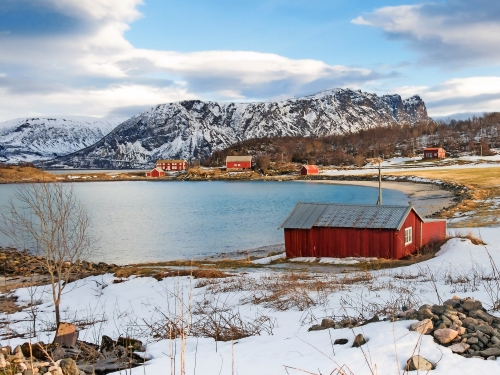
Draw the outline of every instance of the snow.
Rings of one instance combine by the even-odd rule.
[[[281,253],[283,254],[280,254],[272,256],[259,259],[252,261],[252,263],[257,264],[266,265],[264,264],[269,264],[273,261],[286,258],[286,254],[285,253]]]
[[[198,286],[190,277],[168,278],[160,281],[147,277],[131,277],[120,283],[112,283],[116,279],[112,275],[94,276],[69,284],[61,306],[63,319],[83,319],[92,316],[106,320],[80,331],[80,338],[87,341],[98,341],[102,333],[116,338],[119,334],[134,334],[145,341],[148,357],[153,358],[142,367],[131,369],[131,375],[158,374],[169,374],[172,362],[169,356],[172,347],[176,347],[176,374],[180,373],[181,339],[152,341],[138,335],[134,327],[153,318],[160,311],[165,314],[176,313],[180,299],[188,306],[203,301],[223,301],[232,309],[239,312],[244,319],[251,319],[261,314],[269,316],[275,324],[271,334],[266,333],[233,341],[216,343],[210,338],[187,337],[185,358],[186,374],[301,374],[305,373],[338,374],[335,369],[345,365],[347,375],[402,374],[407,359],[416,353],[438,365],[431,373],[437,375],[497,374],[500,370],[500,361],[486,361],[478,359],[467,359],[452,353],[450,349],[436,344],[431,336],[420,337],[417,333],[407,331],[411,321],[379,322],[353,329],[335,329],[307,332],[309,327],[320,322],[323,317],[330,316],[356,315],[360,308],[366,308],[372,303],[400,308],[407,298],[417,305],[438,303],[438,298],[429,277],[435,275],[437,292],[443,301],[455,295],[481,300],[486,308],[490,308],[491,301],[483,281],[469,289],[458,282],[446,282],[447,279],[463,275],[491,274],[492,269],[491,260],[500,265],[500,229],[494,228],[450,229],[450,234],[472,234],[483,239],[487,245],[475,245],[467,238],[452,238],[442,248],[436,257],[421,263],[396,269],[371,271],[372,281],[349,284],[345,288],[329,294],[324,301],[303,311],[293,308],[283,311],[242,301],[252,293],[247,291],[224,291],[219,294],[211,294],[209,286]],[[36,292],[42,299],[38,321],[40,327],[52,318],[52,312],[49,295],[40,288]],[[283,272],[266,269],[248,273],[236,272],[233,279],[246,279],[250,284]],[[0,320],[9,319],[11,330],[20,331],[28,325],[27,313],[23,311],[9,316],[0,313]],[[21,288],[16,291],[19,305],[25,305],[30,299],[29,289]],[[369,342],[360,348],[351,348],[354,336],[361,332]],[[2,340],[1,345],[23,343],[23,339]],[[350,341],[345,345],[332,345],[333,340],[345,338]],[[314,274],[314,280],[328,279],[331,274]],[[48,342],[53,334],[43,334],[38,338]],[[231,280],[221,279],[221,285],[227,285]],[[321,295],[309,291],[314,299]],[[362,311],[370,318],[370,310]],[[344,273],[341,277],[357,276]]]
[[[43,160],[50,159],[56,156],[68,154],[89,146],[98,141],[126,119],[117,117],[105,118],[100,118],[73,116],[54,116],[48,117],[20,118],[0,123],[0,145],[3,150],[0,154],[0,161],[9,162]]]

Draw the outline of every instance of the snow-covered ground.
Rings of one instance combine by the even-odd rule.
[[[438,296],[444,301],[456,295],[481,300],[486,308],[491,308],[492,299],[498,298],[500,291],[488,292],[487,283],[480,275],[492,275],[492,260],[500,266],[500,231],[497,227],[452,230],[464,234],[470,233],[485,240],[486,246],[472,244],[468,238],[453,238],[446,243],[436,257],[424,262],[403,268],[344,275],[318,274],[294,284],[299,297],[305,291],[313,303],[300,309],[291,302],[288,310],[256,298],[270,294],[269,290],[259,288],[275,281],[277,286],[287,282],[286,273],[268,270],[234,274],[233,278],[202,280],[193,280],[188,277],[173,277],[158,281],[152,278],[131,277],[120,283],[113,283],[115,277],[108,275],[88,278],[68,285],[61,309],[64,320],[86,320],[90,317],[103,321],[80,331],[80,339],[97,342],[103,333],[115,338],[127,334],[141,339],[146,343],[148,360],[144,367],[132,369],[132,374],[170,374],[172,364],[170,354],[176,352],[176,374],[180,373],[181,340],[152,340],[145,332],[145,322],[161,321],[162,315],[194,322],[202,316],[196,311],[205,306],[217,306],[223,311],[238,313],[245,322],[252,322],[259,317],[269,317],[261,334],[227,342],[215,342],[212,338],[188,336],[185,357],[186,374],[303,374],[306,370],[313,374],[328,374],[344,365],[345,374],[402,374],[406,361],[416,352],[438,365],[432,374],[496,374],[500,372],[500,361],[487,361],[479,359],[466,359],[435,343],[431,336],[424,336],[420,342],[418,333],[408,331],[410,321],[372,323],[356,329],[334,329],[307,332],[309,327],[320,322],[323,317],[362,316],[368,318],[383,307],[398,309],[405,305],[416,308],[425,303],[438,303]],[[52,318],[50,296],[41,287],[35,292],[44,302],[39,306],[38,325],[41,331]],[[0,315],[0,320],[9,319],[11,332],[26,330],[30,323],[28,313],[24,311],[8,316]],[[318,292],[311,288],[300,289],[300,283],[321,282],[336,286],[325,292]],[[363,334],[369,342],[362,349],[350,347],[357,332]],[[30,301],[29,289],[17,289],[18,304],[25,305]],[[3,339],[1,345],[23,343],[24,339],[14,338],[10,340]],[[41,332],[38,339],[48,342],[52,339],[52,333]],[[342,338],[350,340],[347,345],[331,345],[335,340]],[[431,275],[436,280],[437,294],[434,289]],[[282,301],[291,296],[283,295]]]

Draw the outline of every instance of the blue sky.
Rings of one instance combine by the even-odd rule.
[[[347,87],[380,94],[399,93],[403,98],[418,94],[425,100],[431,115],[439,116],[463,112],[500,111],[500,4],[492,0],[438,0],[434,1],[358,0],[255,0],[251,1],[207,0],[2,0],[0,8],[0,121],[18,117],[44,115],[130,116],[155,104],[188,99],[235,101],[279,100],[337,87]]]

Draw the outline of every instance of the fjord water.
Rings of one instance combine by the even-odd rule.
[[[375,204],[379,192],[376,188],[309,182],[240,182],[210,181],[198,182],[146,181],[118,182],[93,182],[72,184],[75,192],[90,214],[93,225],[92,231],[99,239],[94,261],[122,264],[179,259],[185,259],[224,252],[248,249],[269,245],[283,243],[283,230],[277,229],[298,201]],[[384,189],[383,204],[408,204],[407,196],[402,192]],[[15,189],[15,185],[0,185],[0,206],[5,205]],[[7,238],[0,238],[0,245],[9,245]]]

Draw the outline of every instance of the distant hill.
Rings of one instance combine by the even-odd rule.
[[[277,102],[233,103],[206,102],[193,100],[159,105],[127,120],[95,144],[72,154],[51,161],[52,166],[69,166],[77,168],[137,168],[151,166],[155,160],[169,158],[202,159],[233,144],[249,139],[265,137],[301,136],[316,137],[345,134],[375,127],[406,123],[411,124],[428,118],[425,104],[418,95],[405,100],[398,95],[379,95],[346,89],[335,89],[321,92],[314,95]]]
[[[101,139],[125,119],[121,118],[99,118],[72,116],[58,116],[56,117],[38,117],[20,118],[0,123],[0,162],[14,163],[19,162],[28,162],[51,159],[57,156],[68,154],[89,146]]]

